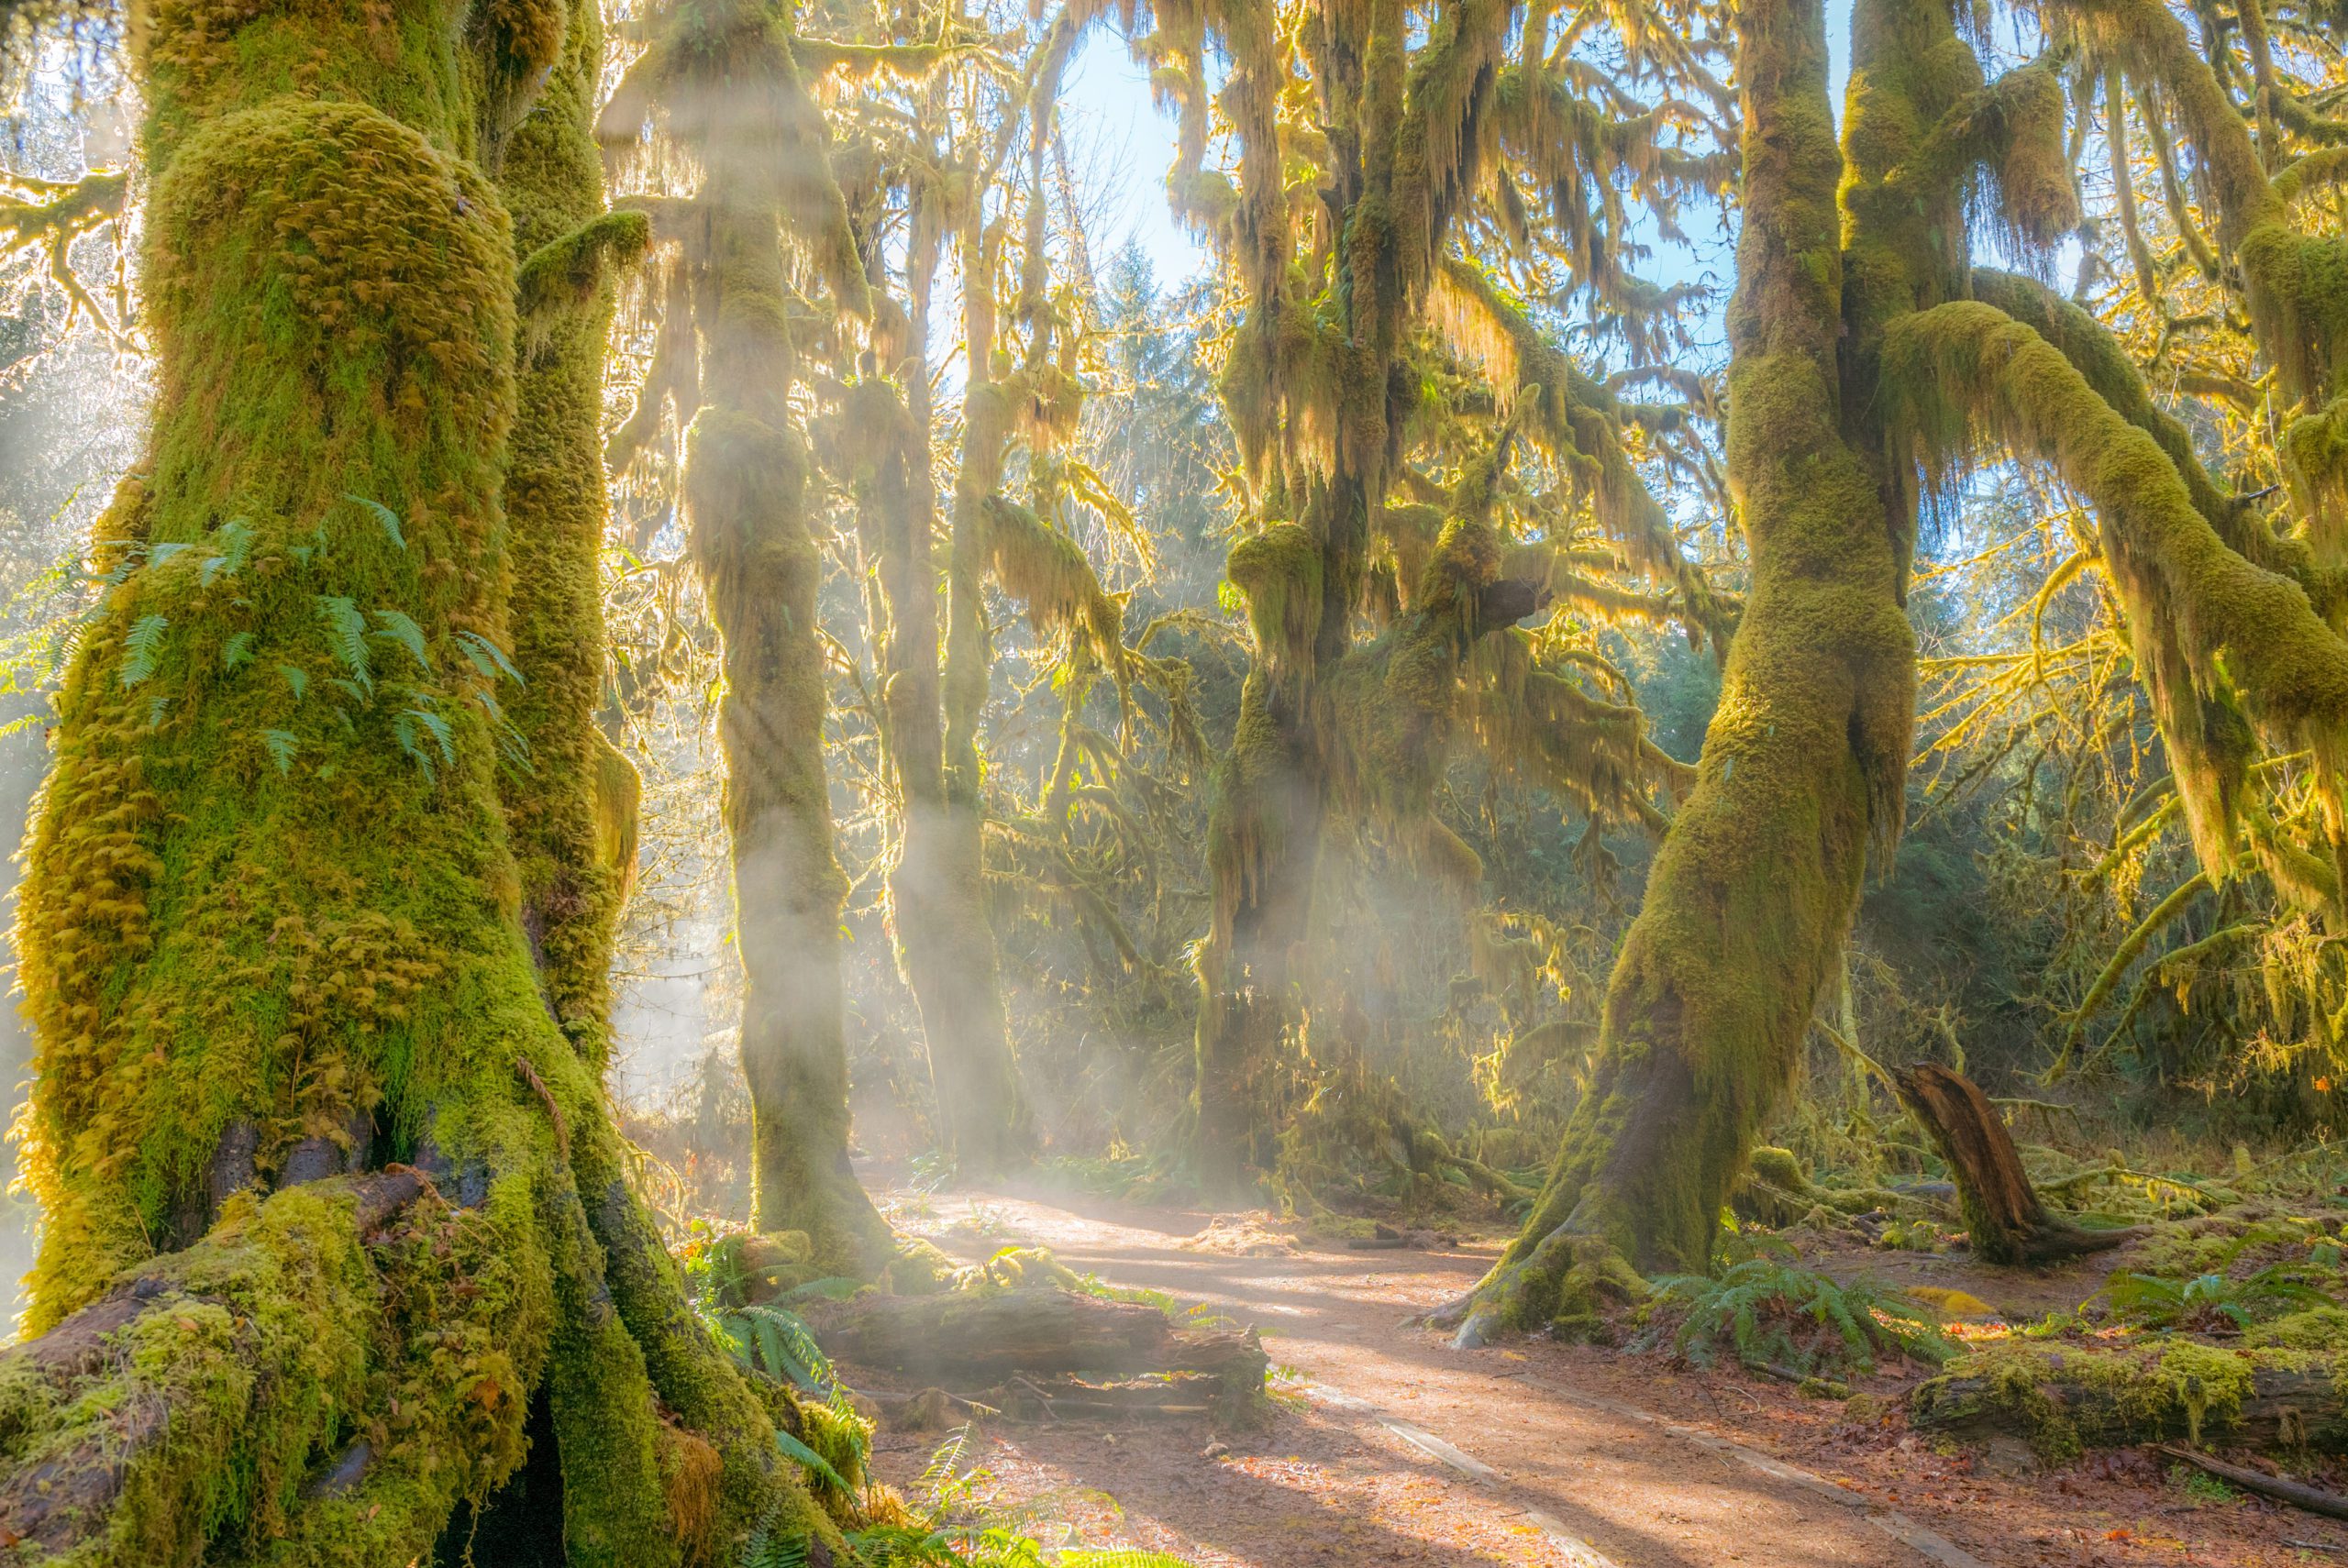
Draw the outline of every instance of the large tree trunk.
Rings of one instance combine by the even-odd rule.
[[[1856,902],[1870,839],[1887,845],[1898,830],[1912,703],[1912,638],[1900,608],[1895,543],[1878,476],[1845,436],[1838,349],[1844,310],[1836,185],[1841,170],[1826,94],[1827,53],[1818,0],[1776,0],[1739,14],[1744,221],[1730,326],[1729,474],[1752,561],[1752,586],[1700,762],[1697,787],[1670,826],[1610,986],[1598,1065],[1524,1230],[1460,1312],[1460,1341],[1589,1312],[1591,1292],[1622,1274],[1620,1262],[1687,1273],[1706,1269],[1718,1214],[1789,1077],[1816,997],[1830,976]]]
[[[38,1041],[28,1168],[48,1212],[28,1324],[0,1421],[0,1497],[23,1561],[78,1542],[78,1561],[406,1563],[425,1556],[460,1505],[483,1506],[521,1461],[525,1409],[545,1390],[566,1483],[563,1518],[543,1524],[578,1562],[677,1562],[682,1540],[725,1548],[761,1520],[796,1535],[826,1530],[774,1446],[768,1410],[691,1316],[670,1262],[627,1187],[595,1071],[603,1023],[592,958],[610,919],[608,896],[562,912],[572,935],[535,966],[496,771],[514,569],[574,572],[600,525],[596,483],[545,474],[593,424],[602,317],[595,269],[544,317],[526,370],[548,402],[516,422],[516,235],[596,250],[594,164],[582,123],[598,59],[592,9],[476,15],[452,4],[391,24],[368,7],[228,15],[155,7],[134,31],[148,116],[147,307],[161,382],[149,452],[105,519],[99,551],[122,568],[68,675],[17,933]],[[576,682],[549,674],[550,693],[526,712],[548,798],[582,789]],[[521,610],[539,649],[596,647],[592,598],[572,580]],[[718,1466],[714,1538],[671,1528],[711,1504],[675,1487]],[[73,1512],[38,1505],[42,1474],[79,1476]],[[532,885],[591,884],[598,866],[571,862]],[[509,535],[503,491],[509,449],[524,461]],[[548,861],[577,856],[584,834],[549,829]],[[357,1176],[400,1159],[419,1175]]]
[[[693,303],[703,342],[703,403],[687,433],[682,491],[692,547],[723,642],[725,690],[719,714],[744,989],[741,1054],[753,1107],[754,1221],[761,1231],[806,1231],[817,1264],[836,1274],[869,1275],[886,1258],[892,1239],[851,1169],[839,940],[847,884],[836,860],[824,748],[828,661],[817,613],[824,558],[805,516],[806,452],[788,402],[796,365],[781,243],[791,183],[811,174],[776,167],[803,160],[825,171],[825,127],[798,82],[783,35],[763,9],[750,6],[703,23],[678,51],[674,91],[708,96],[696,149],[705,160]],[[845,215],[811,202],[814,211],[845,231]],[[764,78],[765,102],[735,77]],[[705,50],[726,65],[714,70],[692,52]]]

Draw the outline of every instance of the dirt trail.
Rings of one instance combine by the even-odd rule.
[[[1060,1193],[963,1194],[902,1204],[898,1219],[965,1258],[1030,1242],[1112,1283],[1161,1289],[1259,1327],[1271,1360],[1300,1374],[1301,1398],[1260,1430],[1210,1432],[1202,1421],[992,1425],[980,1455],[996,1501],[1079,1526],[1088,1543],[1118,1542],[1245,1568],[1332,1562],[1682,1568],[1733,1562],[1784,1568],[1911,1568],[2142,1562],[2258,1565],[2348,1561],[2348,1530],[2245,1503],[2193,1507],[2152,1476],[2104,1475],[2073,1485],[1974,1475],[1970,1459],[1935,1454],[1911,1436],[1853,1432],[1839,1410],[1737,1377],[1676,1375],[1656,1363],[1533,1341],[1464,1355],[1401,1320],[1459,1293],[1490,1265],[1490,1249],[1235,1253],[1202,1244],[1245,1228],[1202,1212],[1146,1209]],[[876,1462],[885,1479],[917,1473],[935,1439],[882,1436]]]

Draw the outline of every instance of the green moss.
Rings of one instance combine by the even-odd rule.
[[[2243,715],[2313,753],[2316,784],[2337,814],[2348,756],[2348,652],[2315,612],[2300,584],[2232,552],[2196,506],[2175,464],[2155,440],[2098,397],[2071,361],[2032,330],[1982,303],[1950,303],[1897,324],[1886,338],[1887,381],[1904,425],[1946,461],[1959,456],[1975,430],[1992,435],[2010,451],[2047,459],[2095,508],[2109,572],[2126,606],[2139,667],[2148,681],[2200,861],[2213,883],[2232,873],[2235,810],[2252,739]]]
[[[2298,1350],[2246,1347],[2238,1351],[2176,1338],[2132,1347],[2089,1350],[2021,1340],[1995,1342],[1959,1357],[1911,1396],[1911,1411],[1917,1425],[1965,1431],[2018,1430],[2046,1463],[2062,1463],[2088,1448],[2179,1437],[2197,1443],[2225,1441],[2262,1376],[2303,1374],[2309,1358]]]
[[[2245,1330],[2242,1341],[2245,1347],[2348,1354],[2348,1309],[2332,1306],[2318,1306],[2291,1313]]]

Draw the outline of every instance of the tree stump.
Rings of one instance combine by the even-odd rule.
[[[1894,1074],[1900,1100],[1950,1165],[1974,1255],[1986,1263],[2007,1265],[2043,1263],[2108,1250],[2135,1237],[2136,1230],[2088,1231],[2050,1214],[2030,1180],[2010,1133],[1987,1097],[1969,1078],[1929,1062]]]

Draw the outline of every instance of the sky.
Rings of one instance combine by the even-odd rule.
[[[1124,36],[1111,27],[1092,28],[1066,74],[1062,115],[1074,159],[1102,199],[1089,246],[1099,266],[1133,240],[1152,259],[1160,285],[1175,285],[1203,271],[1212,260],[1207,248],[1175,223],[1165,194],[1164,178],[1174,159],[1176,137],[1174,117],[1154,104],[1146,70],[1131,60]],[[1826,22],[1831,60],[1830,98],[1838,116],[1848,69],[1851,0],[1827,0]]]

